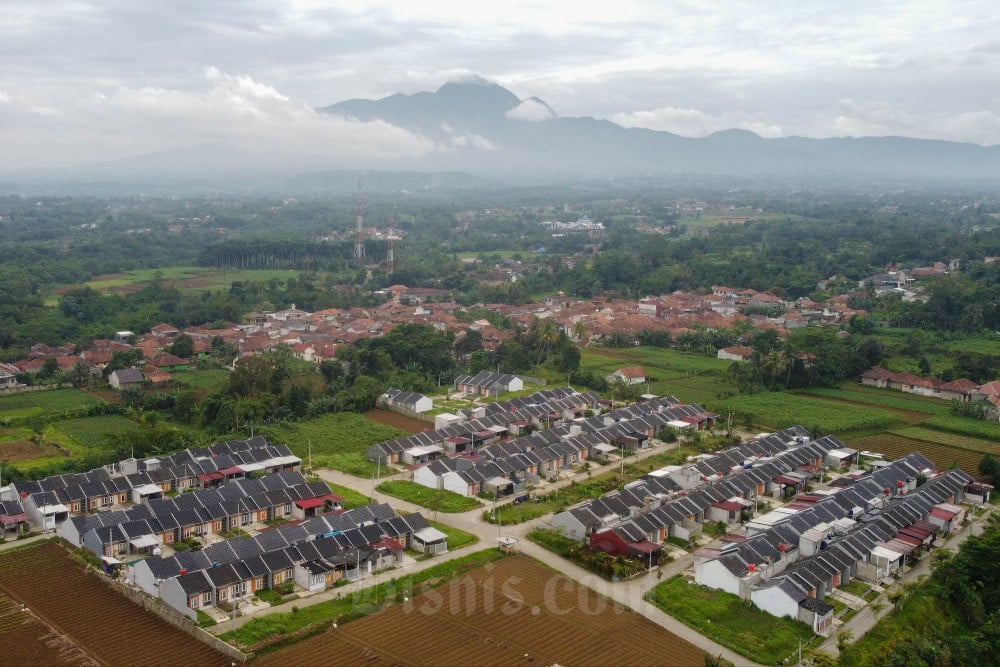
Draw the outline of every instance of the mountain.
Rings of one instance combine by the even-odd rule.
[[[432,155],[400,166],[411,169],[459,170],[520,181],[574,177],[704,174],[754,180],[777,178],[802,182],[944,182],[993,180],[1000,171],[1000,146],[985,147],[964,143],[896,137],[837,138],[819,139],[796,137],[765,139],[745,130],[727,130],[702,138],[686,138],[668,132],[622,127],[612,122],[588,117],[561,117],[539,98],[521,99],[500,85],[478,78],[445,84],[436,91],[394,95],[376,100],[355,99],[321,108],[321,112],[368,121],[381,120],[428,137],[441,148]]]

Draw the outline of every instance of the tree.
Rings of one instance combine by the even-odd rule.
[[[978,471],[984,476],[990,478],[993,482],[1000,481],[1000,460],[990,454],[987,454],[983,456],[978,465]]]
[[[193,357],[195,353],[195,348],[193,339],[187,334],[181,334],[175,339],[171,345],[166,348],[169,353],[178,357],[185,359]]]

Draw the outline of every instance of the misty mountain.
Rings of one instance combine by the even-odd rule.
[[[747,130],[725,130],[704,138],[686,138],[668,132],[622,127],[609,121],[585,117],[560,117],[538,97],[522,100],[503,87],[479,78],[469,81],[448,83],[434,92],[396,94],[377,100],[353,99],[329,106],[318,111],[365,121],[381,120],[433,139],[441,148],[433,156],[420,158],[423,168],[460,170],[517,181],[539,178],[546,180],[573,177],[611,177],[695,174],[726,176],[752,180],[775,177],[803,182],[875,180],[889,182],[903,181],[991,181],[1000,171],[1000,147],[900,137],[837,138],[819,139],[796,137],[765,139]]]

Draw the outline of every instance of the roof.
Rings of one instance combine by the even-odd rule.
[[[419,541],[423,543],[438,542],[447,539],[447,535],[439,530],[432,527],[428,527],[418,531],[413,534]]]
[[[647,376],[644,370],[641,366],[631,366],[618,369],[616,373],[629,378],[643,378]]]

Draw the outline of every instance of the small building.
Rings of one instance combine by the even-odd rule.
[[[641,384],[647,382],[647,376],[644,369],[640,366],[631,366],[618,369],[605,378],[610,383],[620,380],[624,381],[628,384]]]
[[[856,464],[858,456],[858,450],[850,448],[844,447],[829,450],[826,454],[824,464],[836,470],[841,470],[846,469],[855,464]]]
[[[717,358],[720,359],[738,361],[748,361],[751,357],[753,353],[753,348],[746,346],[730,346],[732,347],[722,348],[717,351]]]
[[[413,543],[415,548],[426,554],[434,555],[447,553],[448,549],[447,544],[447,535],[441,531],[431,527],[427,527],[413,533]]]
[[[454,390],[467,395],[471,394],[487,396],[496,396],[506,393],[523,390],[524,386],[523,380],[517,376],[501,373],[497,373],[486,371],[482,371],[474,376],[459,376],[454,382]]]
[[[108,377],[108,382],[110,386],[120,391],[130,387],[135,387],[142,386],[146,380],[142,372],[135,368],[114,370]]]
[[[403,391],[395,388],[391,388],[379,397],[379,403],[384,406],[390,408],[396,407],[410,412],[421,413],[429,411],[433,409],[433,401],[428,397],[417,392]]]

